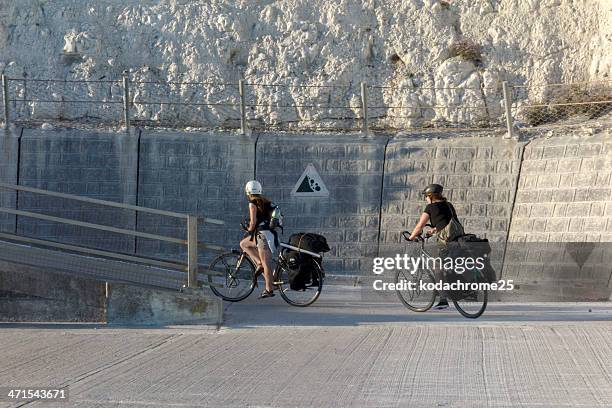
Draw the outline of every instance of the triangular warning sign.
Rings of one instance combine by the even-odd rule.
[[[292,191],[292,196],[319,197],[328,197],[330,193],[312,163],[309,163],[306,168],[298,180]]]

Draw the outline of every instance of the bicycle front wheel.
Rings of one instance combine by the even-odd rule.
[[[312,261],[310,269],[310,280],[306,282],[305,286],[295,290],[290,287],[290,269],[282,263],[278,264],[275,275],[275,283],[281,296],[286,302],[294,306],[305,307],[314,303],[318,298],[322,290],[323,282],[323,273],[317,261]]]
[[[474,277],[470,280],[470,284],[475,286],[473,289],[464,292],[452,299],[455,306],[461,315],[467,318],[477,318],[481,316],[485,310],[488,302],[488,290],[480,288],[479,284],[487,283],[488,281],[481,271],[474,272]],[[453,297],[451,292],[449,296]]]
[[[436,281],[431,271],[422,269],[418,270],[412,273],[398,268],[395,275],[395,283],[403,286],[396,286],[396,293],[401,302],[409,309],[416,312],[424,312],[430,309],[434,303],[437,293],[435,289],[428,287],[433,285]]]
[[[216,295],[227,301],[235,302],[240,301],[246,298],[253,292],[255,285],[254,275],[255,273],[255,267],[250,259],[244,254],[238,251],[225,253],[220,255],[213,260],[209,268],[211,271],[218,272],[220,276],[212,276],[211,289]]]

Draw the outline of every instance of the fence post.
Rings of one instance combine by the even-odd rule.
[[[197,252],[198,245],[197,232],[198,220],[197,216],[189,215],[187,219],[187,270],[188,274],[187,279],[187,287],[192,288],[197,288],[198,257],[198,250]]]
[[[244,79],[240,79],[239,82],[240,107],[240,118],[241,134],[245,136],[247,132],[246,125],[246,104],[245,87],[245,83]]]
[[[127,75],[123,75],[123,89],[124,93],[123,98],[124,116],[124,120],[126,131],[127,132],[129,132],[130,125],[129,112],[129,80]]]
[[[9,107],[8,86],[8,82],[7,78],[3,73],[1,77],[2,85],[3,104],[4,108],[4,127],[8,129],[9,123]]]
[[[505,114],[506,118],[507,134],[506,138],[511,138],[514,136],[513,125],[513,119],[511,111],[512,104],[511,95],[509,90],[507,81],[503,81],[502,85],[502,89],[503,93]]]
[[[368,137],[369,120],[368,117],[367,85],[365,82],[361,82],[361,91],[362,125],[362,137]]]

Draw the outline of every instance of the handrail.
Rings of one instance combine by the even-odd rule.
[[[5,183],[0,183],[0,188],[17,190],[18,191],[23,191],[61,198],[69,199],[77,201],[108,206],[118,208],[132,210],[154,214],[186,219],[189,215],[187,214],[162,210],[116,202],[85,197],[75,195],[56,192],[35,188]]]
[[[224,221],[201,216],[197,216],[198,221],[201,221],[207,223],[219,225],[224,225],[225,223]]]
[[[87,255],[95,255],[122,261],[130,261],[149,266],[154,266],[176,270],[183,272],[187,271],[188,266],[183,263],[168,262],[154,259],[101,250],[73,245],[59,243],[54,241],[42,240],[10,234],[0,233],[0,238],[11,241],[24,242],[24,243],[56,248],[77,252]],[[222,272],[213,271],[203,267],[199,267],[197,271],[198,275],[215,276],[223,276]],[[154,269],[150,269],[148,273],[155,276],[162,277],[167,276]],[[209,278],[208,283],[202,280],[204,285],[209,286],[220,287],[219,284],[212,283]]]
[[[163,241],[184,245],[187,245],[187,240],[136,231],[97,224],[73,220],[31,212],[19,210],[15,210],[8,208],[0,207],[0,212],[18,215],[66,224],[112,232]]]
[[[6,213],[55,222],[127,235],[168,242],[187,246],[187,263],[174,263],[151,259],[143,262],[160,266],[171,266],[187,272],[187,287],[198,287],[198,276],[199,272],[205,271],[210,275],[215,273],[201,268],[198,264],[198,248],[219,250],[223,247],[214,245],[198,242],[198,230],[197,226],[199,221],[220,225],[225,225],[224,221],[200,216],[156,209],[109,201],[44,190],[36,188],[4,183],[0,183],[0,189],[5,189],[29,192],[38,194],[105,206],[185,219],[186,223],[187,237],[183,239],[153,234],[70,219],[15,209],[0,207],[0,213]],[[34,243],[36,241],[51,246],[121,259],[142,262],[143,258],[122,254],[63,244],[50,241],[44,241],[26,237],[21,237],[22,241]],[[7,234],[0,234],[1,238]]]
[[[198,242],[198,247],[204,249],[209,249],[220,252],[226,252],[228,251],[227,248],[221,246],[209,244],[207,244],[203,242]]]
[[[34,193],[77,201],[101,205],[123,209],[131,210],[153,214],[173,217],[187,219],[189,214],[151,208],[104,200],[96,199],[69,194],[56,192],[52,191],[0,182],[0,188],[9,189]],[[224,221],[201,216],[196,216],[199,221],[219,225],[225,225]]]
[[[95,255],[113,258],[121,260],[132,261],[149,265],[163,267],[180,270],[184,272],[187,271],[187,264],[176,262],[163,261],[136,256],[101,250],[73,245],[61,243],[53,241],[38,239],[11,234],[4,233],[0,233],[0,238],[9,240],[20,241],[26,243],[51,247],[67,250],[79,252],[87,254]]]

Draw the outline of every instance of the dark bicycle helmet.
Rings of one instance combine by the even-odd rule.
[[[423,195],[432,194],[442,194],[443,190],[443,186],[438,184],[428,184],[430,185],[426,186],[422,193]]]

